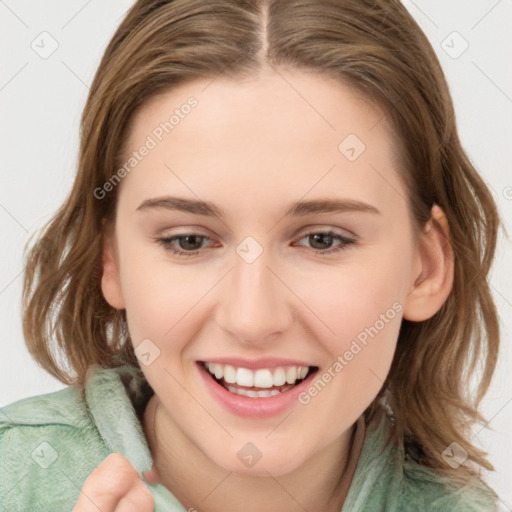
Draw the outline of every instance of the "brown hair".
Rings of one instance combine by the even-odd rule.
[[[455,270],[453,290],[440,310],[425,322],[403,321],[392,367],[381,392],[367,412],[369,418],[378,413],[384,397],[394,416],[394,437],[405,442],[406,454],[456,481],[469,481],[477,472],[466,463],[456,470],[449,468],[440,453],[454,441],[466,450],[474,467],[492,469],[483,452],[470,443],[470,426],[483,419],[477,408],[490,383],[499,350],[499,324],[487,277],[494,255],[499,219],[492,196],[466,155],[459,141],[451,98],[437,57],[423,32],[398,0],[241,0],[236,2],[220,0],[140,0],[131,8],[108,45],[94,79],[81,120],[81,142],[78,169],[73,187],[63,206],[47,224],[27,256],[23,295],[23,328],[28,349],[40,366],[65,384],[83,385],[87,369],[94,363],[107,368],[127,363],[139,366],[128,333],[125,312],[113,309],[105,300],[100,289],[102,229],[115,213],[117,192],[115,187],[99,201],[92,192],[110,179],[118,168],[129,124],[137,108],[153,96],[189,81],[221,75],[239,79],[252,76],[264,66],[298,68],[340,78],[375,99],[386,111],[402,144],[404,176],[413,215],[419,228],[428,221],[433,203],[440,206],[448,218]],[[481,364],[483,368],[476,390],[469,386]]]

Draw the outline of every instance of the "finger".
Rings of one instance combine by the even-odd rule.
[[[114,512],[117,505],[120,501],[130,490],[137,482],[139,478],[136,471],[126,457],[118,453],[112,453],[96,468],[90,474],[85,481],[74,509],[73,512],[98,512],[98,508],[103,512]]]
[[[143,482],[139,479],[129,491],[120,501],[115,509],[115,512],[153,512],[154,506],[154,498]]]

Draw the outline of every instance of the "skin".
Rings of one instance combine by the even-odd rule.
[[[152,512],[154,508],[154,500],[151,493],[139,477],[135,469],[127,458],[118,453],[111,453],[104,460],[86,479],[82,488],[81,492],[72,512],[91,512],[100,510],[104,512],[122,511],[129,512]],[[147,482],[154,483],[155,477],[153,469],[146,477]]]
[[[115,222],[104,238],[102,290],[107,301],[116,309],[125,309],[134,348],[148,337],[161,353],[143,372],[155,392],[144,414],[144,427],[159,479],[187,506],[202,511],[288,511],[305,510],[339,511],[352,475],[344,473],[354,423],[375,398],[389,372],[402,318],[419,321],[432,317],[446,299],[453,283],[453,264],[446,220],[439,206],[431,211],[438,224],[429,222],[416,241],[406,191],[399,175],[396,139],[382,110],[346,84],[301,71],[290,70],[281,72],[265,71],[252,80],[236,81],[220,77],[183,85],[146,102],[134,117],[128,141],[128,153],[140,147],[155,127],[193,94],[199,104],[120,182]],[[244,419],[224,410],[211,396],[196,368],[196,361],[219,357],[280,357],[304,360],[326,371],[364,328],[371,326],[397,302],[403,307],[312,401],[270,419]],[[283,217],[284,208],[292,201],[334,198],[364,202],[378,209],[380,214],[358,211],[310,214],[302,217]],[[226,211],[226,218],[220,219],[160,208],[136,210],[144,200],[166,195],[209,201]],[[200,254],[179,257],[153,239],[191,233],[208,237],[195,240]],[[367,149],[351,163],[337,148],[346,135],[355,133]],[[357,241],[338,253],[318,254],[342,244],[338,239],[316,242],[305,235],[329,230]],[[264,249],[261,255],[249,265],[235,249],[249,235]],[[249,441],[264,455],[251,469],[243,466],[236,453]],[[184,239],[174,241],[174,248],[184,251],[189,247]]]

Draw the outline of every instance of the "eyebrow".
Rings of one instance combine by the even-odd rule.
[[[293,216],[294,217],[320,213],[337,213],[352,212],[356,211],[377,214],[381,213],[375,206],[359,201],[344,199],[319,199],[307,201],[296,201],[290,204],[281,217]],[[169,196],[145,199],[136,209],[140,211],[161,208],[186,212],[199,215],[224,219],[226,215],[222,209],[210,202]]]

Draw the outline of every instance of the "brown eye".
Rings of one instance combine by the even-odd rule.
[[[209,237],[200,234],[188,233],[190,234],[177,235],[170,237],[160,237],[155,240],[167,250],[179,255],[189,256],[198,254],[201,249],[203,249],[202,245],[203,240],[209,240]]]
[[[317,233],[308,235],[308,240],[314,249],[321,250],[328,249],[332,246],[334,239],[332,235],[324,233]]]
[[[191,235],[179,236],[175,238],[178,240],[178,244],[180,248],[186,251],[196,250],[201,248],[202,242],[203,237],[196,235]]]
[[[307,239],[312,249],[314,249],[319,254],[328,254],[337,252],[345,249],[356,242],[356,240],[343,236],[332,231],[322,231],[318,232],[312,232],[308,233],[301,238],[301,240]],[[336,240],[340,243],[337,246],[331,247]]]

